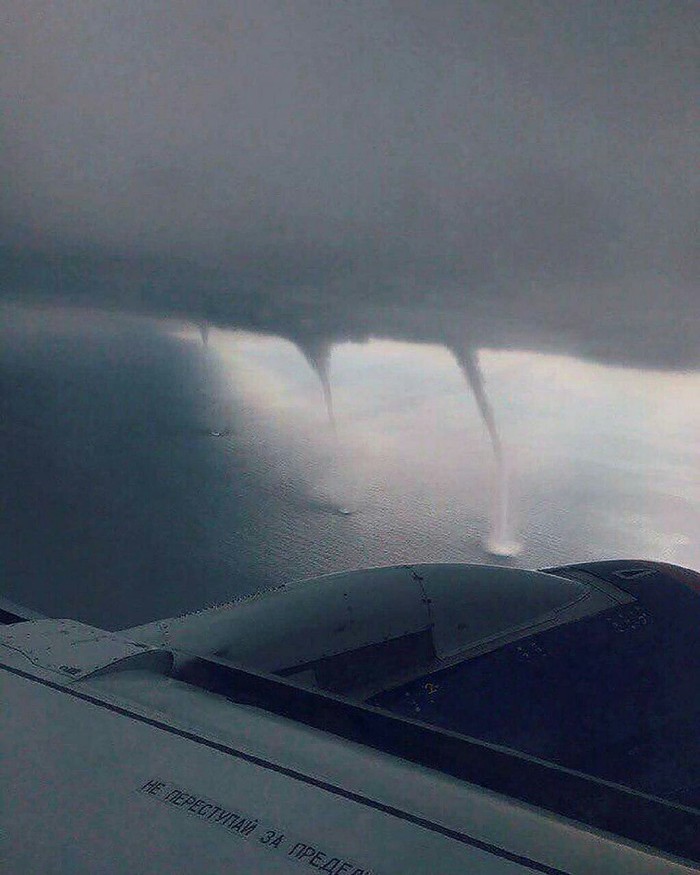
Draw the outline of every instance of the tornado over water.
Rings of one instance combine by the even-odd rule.
[[[296,339],[295,343],[317,376],[321,385],[327,416],[328,423],[331,431],[333,450],[333,479],[338,479],[340,445],[334,411],[330,377],[330,359],[332,351],[332,344],[320,338],[306,338],[302,340]],[[323,490],[322,502],[334,513],[344,516],[351,515],[353,511],[348,505],[347,486],[343,485],[339,490],[337,485],[329,490]]]
[[[489,553],[500,556],[514,556],[520,551],[521,546],[511,533],[509,485],[510,475],[507,455],[504,448],[491,404],[487,395],[483,376],[476,353],[470,347],[455,347],[452,352],[464,375],[474,396],[482,419],[487,429],[493,450],[496,466],[496,472],[491,523],[491,530],[485,545]]]
[[[297,340],[296,344],[320,381],[329,424],[335,438],[337,433],[330,379],[330,359],[333,346],[325,340],[312,338]]]

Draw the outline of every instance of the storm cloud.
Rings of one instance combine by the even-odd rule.
[[[478,337],[480,344],[558,348],[576,354],[660,367],[694,367],[698,364],[697,37],[700,15],[696,2],[466,2],[267,0],[106,2],[11,0],[5,5],[2,71],[4,295],[13,299],[51,298],[75,303],[174,313],[208,324],[235,325],[293,336],[319,348],[343,338],[376,334],[452,343],[451,335]]]

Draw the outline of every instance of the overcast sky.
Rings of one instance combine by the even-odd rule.
[[[366,276],[413,275],[470,289],[527,281],[555,288],[577,283],[607,302],[611,283],[645,307],[659,279],[687,322],[698,268],[698,74],[700,6],[696,1],[592,0],[577,2],[471,0],[293,0],[118,0],[5,0],[0,78],[3,125],[2,239],[16,251],[84,249],[135,257],[145,253],[226,264],[233,277],[262,267],[280,284],[345,273]],[[198,315],[196,291],[183,306]]]

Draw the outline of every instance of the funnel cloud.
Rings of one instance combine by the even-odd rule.
[[[334,436],[337,437],[337,428],[334,410],[330,377],[330,361],[332,345],[318,338],[309,338],[295,342],[320,382],[329,425]]]

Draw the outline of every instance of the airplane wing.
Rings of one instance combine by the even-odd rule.
[[[414,565],[341,574],[284,587],[208,611],[113,633],[68,620],[34,618],[4,606],[0,631],[3,778],[6,789],[4,854],[8,872],[186,872],[289,873],[315,870],[336,875],[407,873],[659,873],[697,871],[700,860],[699,655],[700,575],[660,563],[622,561],[573,566],[539,572],[465,565]]]

